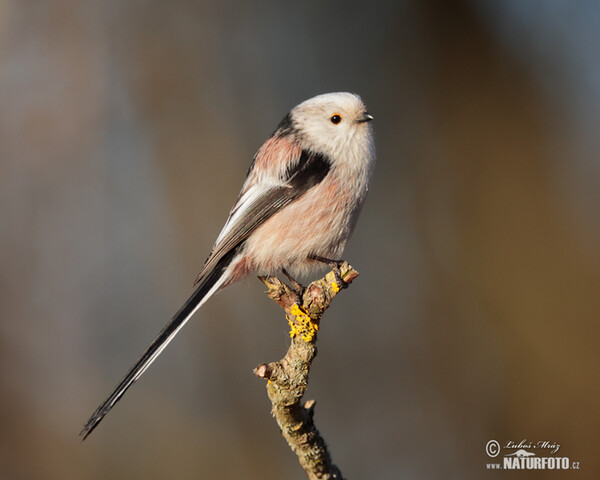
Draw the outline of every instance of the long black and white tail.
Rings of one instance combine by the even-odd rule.
[[[228,258],[223,258],[211,272],[200,279],[198,286],[194,292],[181,308],[161,331],[139,359],[130,369],[123,379],[108,397],[96,410],[87,421],[79,435],[84,440],[98,425],[129,388],[134,384],[174,337],[190,318],[228,279],[226,268],[232,256],[227,255]]]

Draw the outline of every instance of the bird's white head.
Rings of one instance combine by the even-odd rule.
[[[292,109],[289,116],[290,123],[298,138],[303,148],[327,155],[335,161],[344,158],[349,160],[353,157],[368,159],[373,156],[372,130],[369,122],[374,119],[368,112],[360,97],[354,94],[345,92],[338,92],[320,95],[307,100]]]

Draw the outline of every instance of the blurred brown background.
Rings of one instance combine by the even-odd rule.
[[[486,472],[486,441],[550,440],[562,444],[558,454],[581,462],[580,472],[553,472],[555,478],[600,479],[599,433],[600,191],[600,5],[596,2],[529,1],[265,2],[124,0],[1,0],[0,5],[0,473],[1,479],[88,479],[305,478],[270,417],[264,385],[250,373],[257,363],[279,359],[287,346],[287,327],[279,309],[262,294],[263,286],[252,278],[211,299],[85,444],[76,436],[85,420],[185,298],[236,197],[253,154],[289,109],[311,95],[345,89],[361,94],[375,118],[378,164],[369,199],[346,256],[362,275],[325,316],[308,398],[317,398],[316,420],[344,474],[353,479],[531,478],[532,472]]]

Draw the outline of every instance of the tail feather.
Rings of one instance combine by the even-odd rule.
[[[228,279],[225,268],[232,257],[228,254],[227,258],[223,258],[212,272],[200,279],[198,287],[177,313],[172,318],[169,322],[160,332],[136,363],[131,367],[129,371],[109,396],[96,410],[87,421],[79,435],[83,439],[87,438],[125,393],[139,378],[170,342],[189,319]]]

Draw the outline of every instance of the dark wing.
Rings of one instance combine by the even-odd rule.
[[[277,212],[323,180],[329,171],[331,166],[329,159],[325,155],[303,150],[298,161],[291,165],[281,182],[268,185],[259,184],[249,188],[239,199],[216,244],[197,278],[195,283],[199,283],[226,254],[243,243],[252,232]]]

